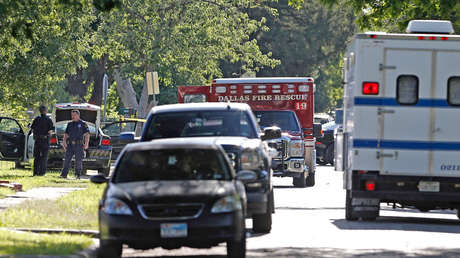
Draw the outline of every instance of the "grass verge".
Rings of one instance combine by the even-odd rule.
[[[24,169],[15,169],[6,162],[0,162],[0,180],[4,180],[17,183],[21,183],[23,186],[23,190],[26,191],[33,188],[42,187],[86,187],[90,184],[88,180],[72,180],[72,176],[70,179],[63,179],[59,178],[60,172],[56,171],[48,171],[45,176],[37,177],[32,177],[32,170]],[[4,198],[5,195],[13,193],[12,191],[8,191],[4,188],[0,188],[0,198]]]
[[[17,232],[5,230],[0,230],[0,255],[70,255],[85,249],[89,247],[92,243],[92,239],[88,237],[79,235],[55,234],[57,235],[43,234],[37,234],[25,232]]]
[[[100,199],[105,185],[100,185],[90,184],[86,189],[70,193],[54,201],[46,200],[29,200],[6,210],[0,213],[0,227],[17,228],[32,228],[75,229],[81,229],[98,230],[98,216],[97,218],[98,204]]]

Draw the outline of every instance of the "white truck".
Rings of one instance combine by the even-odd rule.
[[[379,216],[380,202],[426,211],[437,209],[460,209],[460,39],[460,35],[453,35],[453,27],[449,21],[430,21],[416,20],[409,23],[406,34],[393,34],[378,32],[372,32],[357,34],[348,49],[344,61],[344,114],[343,131],[337,132],[336,168],[344,170],[344,186],[346,190],[346,220],[367,219],[372,220]]]

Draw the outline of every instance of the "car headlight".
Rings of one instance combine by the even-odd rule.
[[[126,203],[118,199],[114,198],[108,198],[104,203],[103,210],[106,214],[113,215],[133,215],[132,211]]]
[[[293,157],[303,157],[304,153],[304,144],[302,140],[294,140],[290,142],[289,145],[290,156]]]
[[[261,168],[263,164],[263,160],[256,149],[247,149],[242,152],[241,157],[241,164],[242,170],[258,170]]]
[[[211,210],[211,213],[224,213],[231,212],[242,209],[242,205],[239,197],[237,196],[227,196],[223,198],[222,198],[217,201],[216,201]]]

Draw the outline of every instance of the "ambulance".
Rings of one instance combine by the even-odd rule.
[[[452,24],[448,21],[415,20],[410,22],[404,34],[373,32],[357,34],[349,46],[344,59],[344,114],[343,129],[337,132],[337,149],[336,156],[337,168],[344,170],[344,186],[346,190],[346,220],[364,219],[372,220],[378,217],[381,203],[391,204],[395,207],[413,208],[422,211],[438,209],[460,209],[460,132],[459,128],[460,108],[460,35],[454,35]]]
[[[280,77],[276,78],[228,78],[212,80],[212,86],[178,86],[178,103],[205,102],[237,102],[249,104],[261,127],[279,126],[283,132],[281,138],[268,141],[268,145],[276,150],[275,157],[272,161],[273,176],[292,177],[294,186],[301,187],[314,186],[315,182],[316,155],[315,148],[315,137],[321,136],[321,124],[313,124],[314,98],[314,79],[309,77]]]

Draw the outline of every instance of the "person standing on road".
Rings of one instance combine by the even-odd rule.
[[[69,171],[72,158],[75,154],[75,174],[77,179],[81,179],[80,178],[82,171],[84,152],[89,146],[89,138],[90,138],[88,125],[80,119],[80,114],[79,110],[72,110],[71,113],[72,118],[72,122],[68,122],[62,145],[66,151],[64,164],[60,178],[66,178]]]
[[[40,115],[35,118],[32,123],[30,132],[33,132],[34,144],[34,152],[33,150],[34,161],[33,176],[44,176],[46,172],[47,167],[48,155],[50,143],[50,135],[54,130],[54,126],[52,121],[47,115],[47,107],[42,105],[39,108]]]

